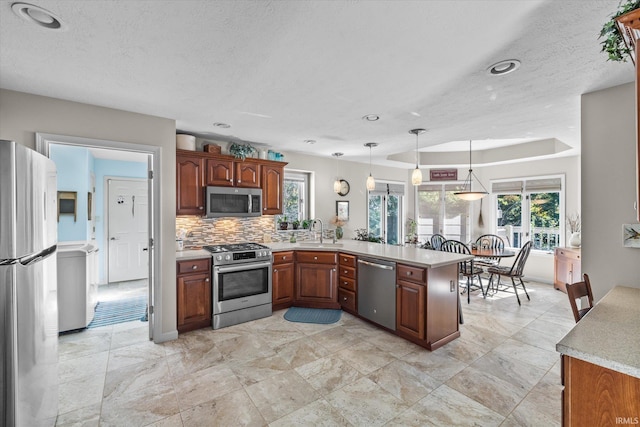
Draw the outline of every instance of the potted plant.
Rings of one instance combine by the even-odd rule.
[[[625,42],[623,34],[621,34],[620,29],[616,21],[617,18],[632,11],[640,8],[640,0],[629,0],[625,3],[620,5],[618,10],[603,26],[599,38],[604,39],[601,43],[602,47],[602,52],[606,52],[608,56],[608,60],[626,62],[627,58],[631,58],[631,51]]]
[[[296,219],[292,223],[292,227],[295,231],[296,230],[298,229],[300,225],[300,221]]]
[[[302,221],[302,228],[305,229],[310,229],[312,221],[313,220],[307,219],[306,219]]]
[[[580,247],[581,243],[581,233],[580,235],[581,228],[580,215],[576,213],[575,215],[571,215],[567,216],[566,221],[568,230],[571,234],[569,240],[569,245],[572,247]]]
[[[285,216],[278,218],[278,226],[280,230],[287,230],[289,225],[288,220],[286,214]]]
[[[229,152],[235,156],[236,158],[240,158],[244,161],[247,157],[257,152],[255,148],[249,144],[244,144],[232,143],[229,148]]]
[[[342,220],[336,215],[337,216],[333,216],[331,220],[331,224],[335,225],[336,227],[335,233],[336,239],[341,239],[343,236],[343,226],[345,225],[346,221]]]

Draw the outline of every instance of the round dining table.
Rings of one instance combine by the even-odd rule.
[[[503,258],[512,257],[516,255],[515,251],[503,249],[495,249],[471,248],[470,251],[473,256],[480,258],[487,258],[491,257],[496,258]]]

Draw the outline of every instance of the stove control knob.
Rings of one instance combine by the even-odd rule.
[[[222,255],[217,255],[216,258],[216,260],[221,261],[222,259]]]
[[[265,256],[270,256],[270,251],[266,250],[268,251],[265,251]]]
[[[231,256],[229,255],[225,255],[224,259],[227,261],[231,260]]]

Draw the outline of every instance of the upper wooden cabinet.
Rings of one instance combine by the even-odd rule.
[[[276,165],[271,164],[262,166],[263,213],[265,215],[272,215],[281,214],[283,209],[282,205],[283,201],[284,173],[284,165]]]
[[[274,215],[282,213],[282,205],[284,178],[284,168],[287,163],[260,159],[248,158],[243,161],[228,155],[182,150],[177,149],[176,153],[177,171],[176,175],[177,187],[177,215],[203,215],[205,211],[205,186],[212,186],[261,188],[263,193],[263,215]]]
[[[176,157],[176,182],[177,188],[176,197],[176,215],[204,215],[204,187],[203,183],[204,175],[204,159],[195,155],[190,155],[178,154]]]

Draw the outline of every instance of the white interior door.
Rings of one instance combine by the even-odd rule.
[[[109,255],[108,270],[108,283],[148,278],[148,185],[146,180],[122,179],[108,179],[108,251]]]

